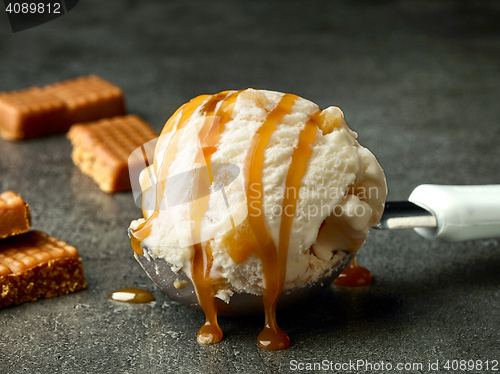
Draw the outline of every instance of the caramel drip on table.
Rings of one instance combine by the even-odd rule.
[[[366,268],[359,265],[358,264],[356,256],[333,283],[336,285],[350,287],[358,286],[362,286],[370,284],[372,280],[372,276],[370,271]]]

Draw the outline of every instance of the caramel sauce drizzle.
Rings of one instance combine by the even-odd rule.
[[[366,268],[358,264],[356,256],[350,263],[339,276],[334,282],[335,285],[348,287],[363,286],[370,284],[372,281],[372,275],[370,271]]]
[[[275,109],[269,113],[266,120],[256,133],[251,146],[249,154],[251,158],[248,173],[249,192],[247,193],[248,215],[248,220],[258,245],[252,248],[261,260],[264,274],[264,284],[263,299],[265,315],[265,326],[258,338],[259,346],[268,350],[283,349],[289,346],[289,340],[288,335],[278,327],[276,319],[276,305],[278,297],[282,290],[281,273],[286,271],[286,256],[285,260],[285,269],[279,269],[280,260],[277,248],[264,222],[262,174],[264,161],[264,154],[269,140],[276,129],[277,125],[285,115],[289,114],[296,99],[296,95],[285,94]]]
[[[148,219],[132,232],[131,239],[131,245],[134,251],[140,255],[144,255],[141,246],[142,241],[150,235],[154,219],[158,216],[164,195],[166,180],[169,173],[171,163],[177,151],[177,146],[180,136],[180,130],[173,133],[164,155],[161,165],[155,158],[153,165],[155,173],[158,177],[156,182],[155,209],[153,213]],[[173,130],[177,123],[178,129],[182,128],[193,114],[209,96],[207,95],[202,95],[193,99],[179,108],[170,118],[165,125],[165,127],[160,136],[164,136]],[[180,115],[178,122],[174,120]],[[144,217],[146,212],[143,210]],[[158,167],[160,173],[158,174]]]
[[[203,198],[198,199],[198,204],[191,204],[191,219],[195,224],[192,232],[194,245],[194,253],[192,265],[192,278],[198,299],[206,317],[206,323],[198,330],[197,338],[200,343],[218,343],[224,335],[217,322],[217,311],[215,295],[217,291],[216,286],[217,280],[210,276],[213,260],[209,243],[201,241],[201,223],[208,209],[210,194],[204,194]],[[226,123],[230,121],[233,106],[240,92],[236,92],[231,94],[217,97],[204,108],[205,122],[199,132],[201,151],[196,157],[202,156],[208,169],[209,181],[200,181],[207,186],[201,186],[202,189],[210,187],[213,181],[211,169],[211,158],[218,148],[220,141],[220,136],[224,130]],[[222,100],[218,109],[214,115],[215,107]]]
[[[282,215],[280,227],[278,249],[276,246],[265,224],[263,209],[263,196],[262,175],[264,160],[264,154],[269,140],[284,116],[290,113],[297,97],[296,95],[285,94],[276,108],[269,113],[266,120],[256,133],[251,145],[249,155],[247,204],[249,228],[247,228],[248,237],[255,245],[236,245],[237,251],[233,248],[230,254],[235,262],[244,262],[253,252],[261,259],[264,277],[264,294],[263,299],[265,315],[265,326],[258,338],[259,345],[263,348],[271,350],[283,349],[289,346],[290,341],[286,333],[278,327],[276,319],[276,305],[283,288],[286,276],[286,270],[287,256],[291,227],[295,214],[300,183],[306,171],[308,161],[312,151],[310,145],[314,142],[317,129],[312,120],[308,121],[305,127],[300,133],[298,144],[292,155],[292,161],[287,175],[285,191],[296,191],[291,195],[285,194],[282,211],[287,213]]]
[[[216,152],[220,137],[225,125],[232,117],[227,112],[228,107],[233,104],[239,93],[230,94],[226,101],[228,90],[212,96],[199,96],[177,110],[165,125],[162,135],[172,132],[177,122],[178,130],[184,126],[197,109],[201,106],[200,113],[205,116],[205,121],[199,133],[202,149],[201,155],[196,154],[196,162],[201,163],[201,156],[207,166],[210,178],[209,182],[200,180],[207,185],[199,186],[206,189],[211,187],[212,177],[210,170],[210,162],[212,154]],[[206,323],[200,330],[198,334],[198,340],[203,343],[214,343],[222,340],[222,332],[217,322],[217,314],[214,296],[215,292],[210,275],[212,259],[211,252],[207,243],[201,243],[201,222],[208,208],[208,196],[199,200],[206,206],[191,208],[191,217],[195,225],[192,233],[194,245],[193,269],[192,273],[193,281],[200,304],[206,315]],[[155,212],[131,234],[131,244],[135,252],[141,255],[143,254],[141,246],[142,241],[150,235],[154,219],[158,216],[165,190],[171,162],[175,157],[180,136],[180,131],[176,131],[172,136],[160,165],[155,159],[154,169],[157,176],[155,203]],[[224,101],[216,114],[214,115],[215,108],[223,99]],[[175,123],[174,119],[180,115],[179,120]]]
[[[300,184],[306,171],[308,161],[312,152],[311,146],[316,138],[317,126],[310,121],[308,121],[299,136],[298,144],[292,155],[292,161],[287,175],[285,191],[293,191],[292,194],[286,192],[284,197],[279,235],[277,272],[265,273],[266,278],[272,274],[279,279],[270,281],[274,283],[271,289],[271,293],[267,295],[268,299],[264,296],[265,317],[266,317],[264,330],[260,334],[258,340],[259,345],[266,349],[272,350],[285,349],[289,344],[289,337],[277,326],[276,317],[276,306],[278,298],[282,291],[286,277],[287,258],[291,229],[296,210]]]

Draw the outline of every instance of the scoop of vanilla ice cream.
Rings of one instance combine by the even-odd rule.
[[[247,207],[247,196],[252,186],[248,186],[248,171],[254,137],[265,123],[270,112],[279,105],[284,93],[249,89],[239,93],[230,108],[230,118],[224,123],[215,152],[211,155],[211,164],[221,164],[220,178],[214,177],[211,193],[205,195],[199,185],[206,163],[199,157],[201,144],[199,133],[207,119],[202,110],[204,104],[210,100],[210,96],[198,98],[199,103],[188,118],[182,114],[185,108],[177,111],[169,121],[158,141],[155,152],[155,163],[141,173],[144,218],[132,222],[131,229],[135,229],[151,216],[151,233],[141,242],[145,255],[162,258],[171,264],[173,272],[184,271],[190,278],[194,252],[193,245],[197,241],[209,244],[212,256],[211,277],[221,284],[217,296],[226,301],[233,292],[245,292],[262,295],[264,285],[261,259],[253,253],[242,262],[236,262],[229,247],[234,240],[245,241],[249,224],[249,214],[256,214]],[[387,192],[384,174],[374,155],[357,143],[357,134],[349,129],[339,108],[329,107],[320,112],[317,105],[298,96],[289,112],[280,119],[265,148],[262,169],[262,208],[259,212],[274,243],[278,246],[282,217],[286,212],[283,204],[286,194],[296,194],[296,208],[290,230],[286,264],[285,290],[315,282],[328,275],[349,253],[356,252],[363,244],[370,228],[378,222],[382,213]],[[299,142],[299,135],[311,118],[315,118],[316,133],[299,190],[286,191],[287,176],[295,171],[290,169],[292,155]],[[199,238],[193,238],[193,204],[203,205]],[[158,183],[166,178],[166,183]]]

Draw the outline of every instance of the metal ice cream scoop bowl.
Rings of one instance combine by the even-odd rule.
[[[159,288],[162,292],[177,301],[187,306],[201,310],[193,285],[187,276],[181,271],[174,273],[171,269],[171,265],[162,258],[148,257],[135,253],[135,258],[150,278]],[[315,295],[321,291],[340,275],[340,274],[354,257],[354,254],[346,254],[342,261],[335,267],[329,275],[313,283],[283,291],[278,300],[278,308],[285,308]],[[263,303],[261,295],[255,295],[248,293],[233,293],[228,304],[216,297],[218,314],[227,316],[256,314],[263,313]],[[181,284],[186,287],[178,288],[173,284]]]
[[[462,241],[476,239],[484,239],[500,237],[500,185],[462,186],[420,185],[411,193],[409,201],[399,202],[387,202],[382,218],[376,228],[385,229],[415,228],[416,232],[427,238],[445,241]],[[163,259],[135,254],[136,259],[144,270],[161,291],[173,299],[185,305],[201,310],[192,283],[182,271],[175,273],[171,270],[171,265]],[[325,277],[307,285],[284,291],[277,302],[280,308],[292,305],[316,294],[322,290],[338,277],[356,255],[347,253],[342,261]],[[219,314],[224,315],[245,315],[263,312],[262,296],[245,293],[234,293],[229,304],[217,299]],[[174,284],[187,286],[177,289]]]

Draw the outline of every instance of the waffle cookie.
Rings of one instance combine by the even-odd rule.
[[[69,127],[66,117],[66,105],[62,100],[39,87],[34,87],[26,90],[0,93],[0,135],[4,138],[10,140],[15,140],[26,139],[42,135],[63,131],[67,131]]]
[[[11,191],[7,191],[0,194],[0,239],[24,233],[28,231],[30,227],[31,219],[30,210],[28,204],[17,194]]]
[[[67,135],[73,145],[72,158],[75,164],[85,174],[93,178],[102,191],[110,193],[130,190],[131,186],[128,169],[128,158],[134,150],[157,136],[153,129],[135,114],[103,120],[88,124],[79,124],[72,126]]]
[[[0,240],[0,308],[15,304],[19,304],[41,298],[50,298],[79,290],[86,286],[81,259],[76,249],[58,239],[38,231],[30,231],[30,232],[6,239]]]
[[[125,109],[123,93],[120,88],[105,80],[95,75],[85,77],[81,77],[50,85],[45,87],[45,91],[58,98],[64,102],[67,110],[67,121],[71,124],[82,122],[96,121],[102,118],[117,116],[125,114]]]

